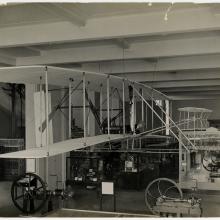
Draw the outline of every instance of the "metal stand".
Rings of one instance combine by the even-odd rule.
[[[110,182],[113,183],[113,187],[112,192],[108,192],[104,189],[103,189],[102,185],[103,186],[102,184],[106,182],[102,182],[101,185],[100,201],[100,211],[104,210],[103,209],[103,197],[105,196],[109,196],[113,197],[113,211],[116,212],[116,199],[114,182]]]

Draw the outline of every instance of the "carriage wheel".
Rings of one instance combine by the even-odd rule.
[[[21,175],[14,180],[11,187],[11,194],[12,200],[14,204],[18,209],[24,213],[28,214],[32,214],[40,210],[44,205],[47,199],[47,195],[46,186],[43,180],[37,175],[33,173],[26,173],[22,175]]]
[[[174,181],[170,179],[166,178],[159,178],[154,180],[147,186],[147,187],[145,191],[145,201],[146,205],[151,212],[156,215],[160,214],[154,209],[156,203],[159,199],[164,200],[168,200],[181,199],[183,198],[183,194],[182,191]]]

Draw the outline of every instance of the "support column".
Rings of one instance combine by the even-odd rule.
[[[46,66],[45,71],[45,91],[46,89],[45,93],[46,107],[46,141],[47,155],[45,167],[45,181],[46,181],[48,185],[49,183],[49,171],[48,173],[49,167],[48,167],[49,165],[49,160],[48,162],[49,156],[49,114],[48,116],[49,112],[49,103],[48,86],[48,70]]]
[[[86,145],[86,97],[85,92],[86,88],[86,84],[85,71],[83,74],[83,121],[84,137],[84,145]]]
[[[152,91],[151,102],[151,109],[152,107],[151,116],[151,125],[152,127],[150,128],[154,129],[154,104],[153,97],[153,93]]]
[[[103,100],[103,90],[102,92],[103,88],[103,86],[101,83],[100,88],[100,122],[102,126],[103,118],[102,106]]]
[[[123,78],[123,85],[122,83],[123,88],[122,86],[123,91],[121,92],[123,92],[122,96],[123,102],[123,134],[124,136],[126,132],[125,129],[125,81]]]
[[[63,114],[61,114],[60,117],[61,139],[61,141],[68,140],[66,139],[70,138],[70,124],[68,120],[68,122]],[[60,172],[62,183],[63,183],[63,187],[65,188],[66,174],[67,170],[66,169],[66,165],[67,157],[68,157],[70,153],[66,153],[61,155],[61,174]],[[62,88],[60,95],[61,99],[63,96],[64,98],[65,92]],[[65,102],[66,105],[72,103],[72,94],[71,97],[71,101],[69,98],[68,103]],[[71,117],[70,114],[70,109],[68,109],[69,114],[69,118],[72,117],[72,110],[71,113]],[[64,109],[65,113],[67,112],[67,109]],[[69,90],[70,88],[70,82],[69,84]],[[68,134],[67,132],[68,130]]]
[[[145,121],[146,131],[148,128],[148,107],[145,103]]]
[[[25,87],[25,137],[26,135],[25,142],[25,149],[29,149],[27,148],[31,146],[36,146],[36,139],[35,124],[35,120],[34,101],[34,94],[36,91],[36,85],[26,84]],[[36,164],[36,160],[34,159],[26,159],[26,172],[34,172],[39,175],[39,171],[37,166]]]
[[[136,131],[135,127],[136,121],[136,102],[135,97],[134,86],[134,82],[132,85],[133,91],[131,92],[133,92],[132,96],[132,100],[133,104],[132,103],[133,113],[133,126],[132,124],[134,131],[133,132],[135,135]]]
[[[107,79],[107,125],[108,129],[107,127],[108,131],[108,135],[110,135],[110,108],[109,110],[110,106],[110,96],[109,98],[110,94],[109,81],[110,76],[108,74]]]
[[[16,125],[17,127],[16,122],[16,84],[11,84],[12,88],[11,89],[11,138],[15,138],[16,136]]]
[[[69,103],[68,114],[69,112],[68,117],[68,134],[70,135],[68,135],[71,140],[72,132],[72,97],[71,93],[72,89],[72,81],[70,78],[69,87]]]
[[[144,121],[144,102],[142,98],[141,100],[141,119],[143,123]],[[143,89],[141,89],[141,94],[143,98]]]
[[[89,136],[93,136],[97,135],[96,130],[96,119],[94,115],[88,107],[88,114],[89,114],[87,118],[88,124],[88,132],[87,132]],[[88,92],[89,98],[94,105],[96,104],[96,102],[95,98],[96,94],[95,93],[97,92],[90,90],[88,90],[90,88],[87,88],[87,92]],[[89,112],[90,110],[90,114]]]
[[[165,100],[165,112],[166,112],[165,116],[166,120],[165,118],[166,124],[166,135],[169,135],[170,133],[170,128],[169,130],[170,124],[169,118],[170,114],[169,101],[170,100]]]
[[[87,134],[86,132],[87,137],[91,136],[90,127],[90,116],[91,116],[90,112],[90,108],[87,108],[87,114],[86,119],[87,125],[86,123],[87,130]],[[86,88],[89,99],[91,99],[91,95],[89,89],[90,82],[87,83],[87,88]],[[89,102],[87,101],[86,105],[89,105]]]
[[[43,106],[42,101],[42,77],[40,77],[40,146],[43,147],[43,130],[42,129],[43,119],[42,115],[43,111],[42,104]]]
[[[181,189],[182,185],[182,174],[183,176],[182,171],[182,145],[180,141],[179,144],[179,186]],[[181,139],[182,138],[180,133],[179,135],[179,139]]]
[[[68,138],[71,139],[72,137],[72,85],[73,79],[69,79],[69,87],[68,110]],[[61,178],[63,187],[65,188],[66,176],[66,172],[67,172],[66,168],[66,164],[67,158],[69,153],[63,153],[61,157],[61,167],[62,165]],[[61,121],[61,133],[63,134],[65,131],[64,121]],[[62,140],[63,139],[64,140],[65,139],[64,135],[63,135]]]

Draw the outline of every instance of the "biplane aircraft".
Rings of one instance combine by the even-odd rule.
[[[171,100],[166,95],[142,83],[131,81],[127,79],[112,75],[85,71],[48,66],[21,66],[19,67],[12,67],[0,68],[0,82],[30,85],[35,85],[36,89],[32,97],[35,102],[33,109],[35,115],[38,119],[35,126],[35,133],[36,141],[33,141],[33,146],[26,145],[25,150],[0,154],[0,158],[19,158],[27,159],[27,161],[34,160],[48,159],[57,155],[61,155],[62,159],[62,165],[65,169],[65,154],[69,152],[94,146],[99,146],[103,144],[112,144],[116,142],[126,144],[144,136],[153,136],[159,131],[166,130],[166,135],[170,134],[180,141],[177,132],[185,138],[183,145],[187,149],[185,140],[192,148],[196,148],[193,144],[184,134],[178,126],[181,122],[178,124],[173,121],[169,115],[169,108],[164,109],[158,104],[158,100]],[[53,130],[58,129],[52,126],[51,123],[57,111],[61,109],[63,103],[68,103],[65,110],[68,110],[68,122],[66,128],[69,135],[65,140],[53,141]],[[73,103],[72,96],[76,90],[78,95],[75,104],[79,104],[80,112],[78,117],[81,117],[83,137],[72,139],[71,133],[72,129],[72,107]],[[162,126],[158,128],[151,129],[146,130],[147,117],[146,116],[146,109],[150,110],[154,116],[158,118]],[[63,96],[60,102],[56,105],[52,107],[51,102],[51,94],[53,90],[58,90],[63,91]],[[92,112],[97,127],[96,131],[89,132],[88,117],[89,112]],[[112,97],[117,93],[118,103],[118,112],[114,113]],[[97,93],[100,105],[96,105],[90,98],[91,91]],[[45,172],[44,179],[48,183],[48,161],[45,167]],[[136,102],[141,103],[141,111],[137,113]],[[120,126],[116,133],[115,128],[116,120]],[[27,210],[27,205],[23,204],[21,210]],[[65,174],[62,173],[62,182],[65,183]],[[163,116],[159,112],[155,110],[153,104],[155,104]],[[137,122],[137,114],[141,119],[141,123]],[[35,168],[33,172],[37,173]],[[32,174],[31,178],[35,178]],[[21,198],[17,195],[16,198]],[[162,136],[155,136],[159,138]],[[176,129],[176,133],[173,129]],[[132,151],[134,146],[132,145]]]
[[[39,85],[40,93],[45,93],[45,108],[46,120],[41,122],[40,132],[46,131],[46,142],[44,146],[42,143],[40,148],[33,146],[23,151],[9,153],[0,155],[1,158],[42,158],[64,153],[81,148],[92,146],[97,144],[131,138],[138,136],[135,132],[135,123],[136,125],[135,116],[135,103],[134,96],[148,106],[161,121],[163,126],[168,127],[166,123],[146,100],[152,100],[156,103],[156,100],[169,100],[169,97],[154,89],[143,84],[115,76],[98,73],[69,69],[47,66],[25,66],[23,67],[14,67],[0,68],[0,81],[5,83],[28,84],[32,84]],[[51,119],[51,115],[53,115],[53,111],[49,113],[49,86],[69,87],[69,97],[70,101],[69,103],[71,106],[71,95],[76,85],[80,89],[80,84],[81,84],[83,107],[83,123],[84,137],[79,139],[72,139],[51,144],[49,142],[49,122]],[[107,100],[107,134],[98,135],[91,137],[86,137],[86,96],[88,96],[88,87],[90,91],[104,92]],[[110,115],[111,108],[110,105],[110,88],[117,88],[122,95],[123,114],[123,130],[122,134],[111,134]],[[126,134],[125,125],[125,104],[126,100],[130,102],[130,120],[131,134]],[[168,123],[175,127],[180,131],[175,123],[163,109],[160,110],[167,116]],[[41,88],[45,85],[45,91]],[[100,104],[100,112],[102,111],[102,107]],[[43,99],[43,95],[41,95],[41,99]],[[44,102],[40,99],[40,103]],[[42,109],[42,105],[38,107]]]

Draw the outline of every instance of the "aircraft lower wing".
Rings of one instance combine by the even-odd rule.
[[[82,138],[72,139],[64,141],[59,142],[49,145],[49,156],[54,156],[59,154],[66,153],[71,151],[76,150],[95,145],[108,142],[119,141],[130,137],[132,136],[128,135],[125,136],[121,134],[112,134],[110,135],[101,135],[90,137],[86,137],[86,139]],[[46,147],[36,148],[37,147],[33,148],[32,148],[25,150],[13,152],[10,153],[0,154],[0,158],[4,158],[31,159],[44,158],[48,156]]]

